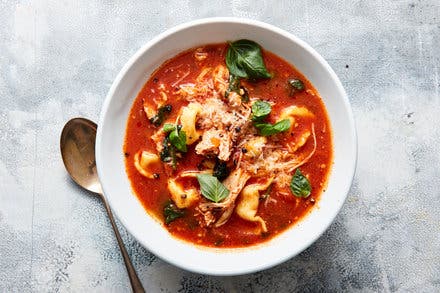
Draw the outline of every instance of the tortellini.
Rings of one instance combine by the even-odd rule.
[[[304,107],[299,107],[294,105],[283,109],[280,115],[280,119],[289,119],[291,123],[291,128],[295,123],[295,117],[293,116],[308,117],[314,117],[314,115],[308,108]]]
[[[308,139],[311,135],[311,133],[308,129],[307,131],[303,132],[296,141],[293,145],[293,147],[290,143],[288,146],[289,147],[291,152],[294,152],[303,146],[304,146]]]
[[[171,194],[171,197],[173,201],[177,206],[179,208],[184,209],[182,208],[187,208],[191,206],[200,200],[200,196],[197,190],[198,189],[192,188],[184,189],[184,188],[181,184],[177,183],[175,179],[168,179],[168,189]]]
[[[190,145],[197,141],[198,140],[200,136],[200,132],[196,130],[196,122],[197,116],[202,110],[202,106],[198,103],[191,103],[184,107],[182,108],[182,112],[180,118],[182,129],[185,133],[187,138],[186,145]]]
[[[140,151],[135,154],[134,159],[134,165],[136,169],[137,169],[139,173],[148,178],[153,179],[154,177],[154,171],[155,167],[158,167],[160,162],[159,157],[155,154],[151,153],[147,151]]]
[[[261,217],[256,215],[258,210],[259,202],[259,196],[260,198],[259,192],[267,189],[272,182],[274,178],[271,178],[264,183],[258,183],[247,185],[242,191],[238,199],[238,203],[235,210],[238,215],[243,219],[249,221],[255,222],[259,222],[261,226],[262,232],[267,232],[266,224]]]

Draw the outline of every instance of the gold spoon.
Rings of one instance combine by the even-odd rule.
[[[102,192],[102,189],[97,174],[95,156],[95,141],[97,126],[94,122],[83,118],[74,118],[67,122],[63,129],[61,134],[60,145],[62,157],[65,166],[72,179],[80,186],[98,195],[103,202],[112,226],[127,269],[133,292],[145,292],[143,287],[130,260],[116,225],[110,208]]]

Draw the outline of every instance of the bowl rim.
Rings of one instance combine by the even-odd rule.
[[[133,228],[128,225],[127,220],[123,217],[111,198],[105,195],[105,186],[102,186],[104,195],[118,219],[132,236],[143,246],[150,252],[169,263],[186,270],[197,273],[221,276],[241,275],[264,270],[284,262],[296,256],[312,245],[329,227],[333,222],[340,211],[348,195],[354,179],[358,156],[358,143],[355,122],[351,106],[345,90],[341,82],[335,72],[323,57],[314,49],[308,44],[293,34],[275,26],[264,22],[245,18],[231,17],[210,17],[195,20],[183,23],[170,28],[154,37],[142,46],[132,55],[119,72],[115,78],[106,96],[101,109],[98,126],[103,124],[111,102],[119,85],[123,78],[140,57],[153,46],[162,40],[185,29],[202,25],[221,23],[236,24],[244,24],[268,30],[285,37],[298,45],[311,54],[326,70],[334,84],[340,92],[344,110],[347,114],[349,135],[352,145],[351,152],[353,156],[350,161],[351,161],[349,172],[351,175],[348,182],[343,191],[344,195],[336,208],[333,209],[326,222],[320,231],[315,232],[309,240],[303,243],[302,248],[297,250],[293,255],[287,253],[280,257],[274,258],[273,260],[251,268],[239,268],[226,271],[213,269],[208,266],[203,268],[190,264],[177,261],[158,251],[143,240]],[[101,154],[102,131],[103,127],[98,127],[97,131],[95,152],[98,175],[100,175],[102,152]]]

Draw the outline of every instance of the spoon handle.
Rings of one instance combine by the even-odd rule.
[[[103,202],[115,234],[119,247],[124,260],[129,277],[131,285],[132,285],[133,292],[138,293],[144,293],[145,291],[142,285],[132,264],[123,242],[119,232],[115,223],[113,215],[105,197],[101,193],[100,196]]]

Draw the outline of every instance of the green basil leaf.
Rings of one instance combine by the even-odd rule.
[[[226,64],[231,74],[237,77],[249,79],[253,79],[270,78],[272,77],[267,70],[264,63],[260,46],[256,43],[252,41],[243,39],[230,43],[226,56]]]
[[[163,132],[168,133],[174,130],[175,130],[175,126],[174,125],[169,123],[165,123],[163,127]]]
[[[290,188],[293,194],[297,197],[301,197],[305,198],[309,196],[311,192],[311,186],[309,180],[302,173],[299,168],[297,168],[295,173],[290,184]]]
[[[201,188],[201,192],[204,197],[216,203],[221,201],[227,197],[229,195],[230,191],[215,177],[209,174],[200,174],[196,176]]]
[[[265,101],[258,100],[252,104],[252,120],[255,121],[261,121],[265,119],[270,113],[271,111],[271,104]]]
[[[184,210],[179,209],[172,201],[169,201],[165,206],[163,210],[164,218],[165,218],[165,222],[167,225],[178,218],[183,217],[185,214]]]
[[[254,125],[258,130],[260,135],[264,136],[268,136],[280,133],[286,131],[290,128],[291,124],[289,119],[284,119],[280,121],[279,121],[273,125],[269,123],[255,123]]]
[[[273,127],[276,131],[281,132],[287,131],[290,128],[291,124],[290,120],[288,119],[283,119],[274,124]]]
[[[182,152],[187,152],[186,139],[186,135],[184,131],[180,130],[179,131],[179,127],[176,127],[171,133],[170,131],[169,137],[171,144],[178,150]]]

